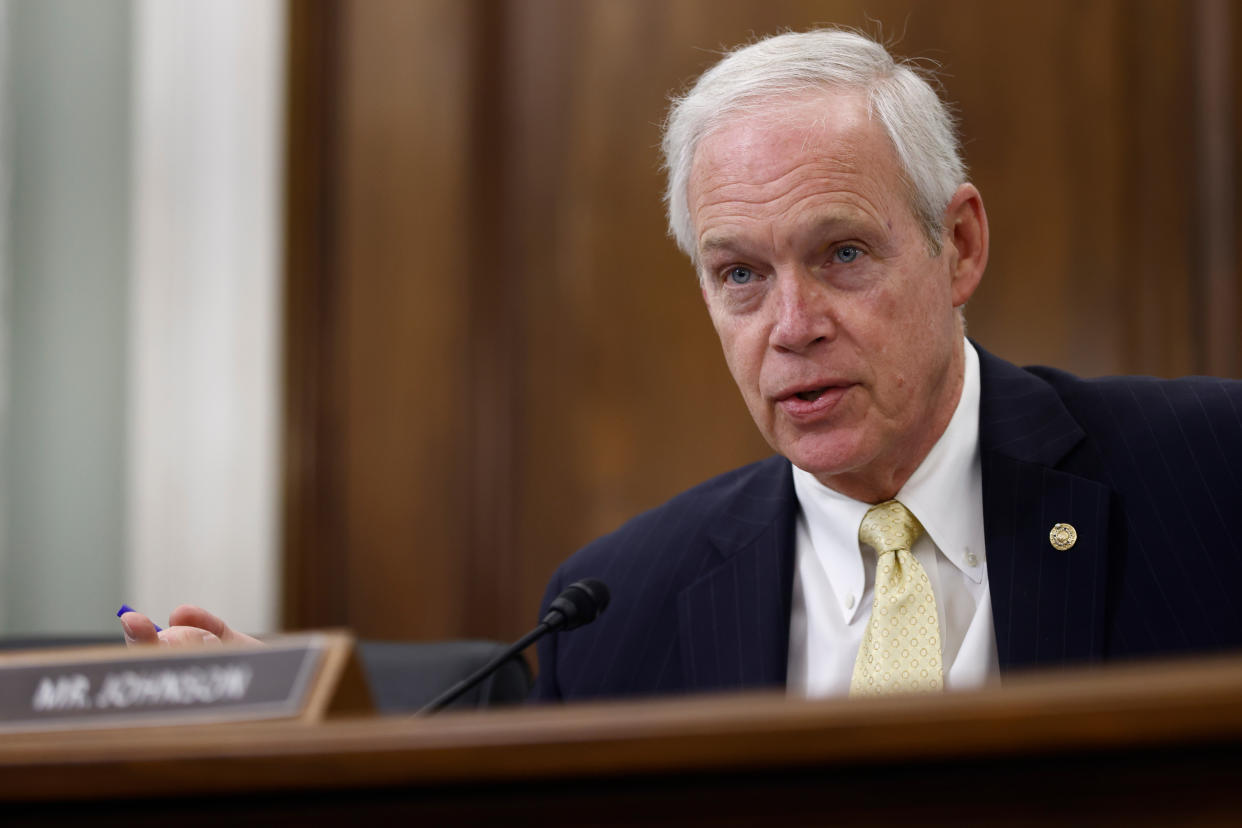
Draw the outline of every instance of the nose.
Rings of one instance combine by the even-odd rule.
[[[770,345],[779,351],[801,353],[819,343],[831,340],[836,332],[826,288],[817,282],[812,275],[802,271],[793,270],[784,274],[777,274],[776,288],[772,296],[776,318],[770,331]]]

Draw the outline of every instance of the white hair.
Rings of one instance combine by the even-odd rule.
[[[668,181],[665,195],[670,233],[684,252],[696,261],[695,233],[689,210],[687,186],[696,150],[701,140],[737,113],[771,107],[775,98],[799,96],[821,89],[865,92],[872,115],[878,118],[892,142],[908,186],[912,210],[921,225],[933,255],[940,251],[943,212],[966,175],[951,113],[917,66],[895,60],[882,45],[863,35],[842,29],[822,29],[808,32],[779,34],[736,49],[700,76],[688,93],[673,100],[665,126],[662,146]]]

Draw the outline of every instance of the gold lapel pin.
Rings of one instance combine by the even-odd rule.
[[[1052,546],[1056,549],[1062,551],[1068,550],[1075,545],[1077,538],[1077,531],[1071,524],[1065,523],[1057,523],[1052,528],[1049,535],[1049,539]]]

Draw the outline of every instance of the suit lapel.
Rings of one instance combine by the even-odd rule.
[[[1057,468],[1081,445],[1085,435],[1054,390],[1042,380],[979,349],[981,375],[980,440],[987,561],[999,660],[1002,670],[1096,660],[1103,655],[1108,520],[1113,491],[1106,485]],[[1063,550],[1055,549],[1048,535],[1056,523],[1071,524],[1078,535],[1073,547]]]
[[[789,462],[779,457],[767,461],[724,503],[715,518],[709,540],[718,554],[713,566],[681,593],[678,603],[680,640],[687,690],[700,691],[780,686],[785,682],[794,553],[794,530],[797,508]]]

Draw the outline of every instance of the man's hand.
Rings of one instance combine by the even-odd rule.
[[[262,646],[262,642],[248,635],[234,631],[220,618],[202,608],[191,605],[181,605],[170,614],[168,628],[158,632],[150,618],[140,612],[127,612],[120,617],[127,645],[146,644],[160,644],[172,646],[219,646],[225,644],[241,644],[251,646]]]

